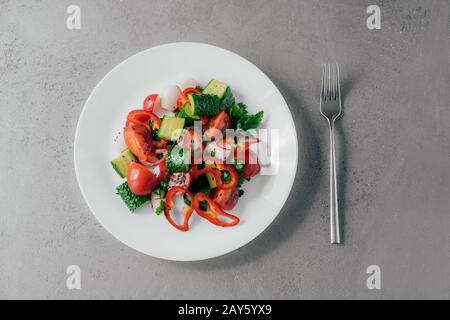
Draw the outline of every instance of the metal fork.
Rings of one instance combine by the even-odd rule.
[[[320,99],[320,113],[327,119],[329,127],[330,147],[330,204],[330,242],[333,244],[339,244],[340,242],[339,215],[338,210],[338,197],[336,177],[335,143],[334,132],[334,124],[336,119],[340,116],[342,108],[341,101],[339,78],[339,67],[337,63],[335,64],[323,64],[322,81]]]

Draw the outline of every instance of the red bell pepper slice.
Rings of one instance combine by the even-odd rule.
[[[193,206],[197,213],[202,217],[206,219],[212,223],[219,226],[225,227],[229,227],[237,225],[241,220],[237,217],[227,213],[214,201],[203,193],[200,192],[195,195],[193,202]],[[204,201],[208,204],[206,210],[203,210],[200,203]]]
[[[211,172],[211,167],[205,167],[201,169],[198,168],[199,165],[194,163],[194,164],[191,165],[191,174],[192,178],[196,178],[202,175],[208,173],[206,172]]]
[[[177,107],[180,111],[183,108],[186,103],[189,103],[189,100],[188,95],[193,93],[198,94],[202,93],[197,89],[195,88],[186,88],[180,95],[177,101]]]
[[[152,112],[138,109],[139,110],[134,110],[130,112],[129,113],[127,117],[126,127],[131,123],[138,124],[142,124],[149,128],[153,128],[151,129],[156,130],[159,128],[160,124],[160,120],[158,116]],[[150,127],[150,119],[153,123]]]
[[[201,93],[198,89],[194,88],[185,88],[187,89],[183,90],[182,94],[186,96],[186,97],[190,94],[201,94]]]
[[[194,209],[193,204],[193,197],[191,193],[186,189],[179,187],[174,187],[168,191],[165,201],[164,208],[164,213],[166,218],[169,222],[171,224],[176,228],[181,231],[185,232],[189,230],[189,220],[192,215]],[[177,224],[172,217],[171,211],[174,206],[175,202],[174,201],[174,197],[178,194],[184,194],[188,197],[191,202],[191,206],[187,206],[182,209],[183,219],[183,224]]]
[[[238,183],[238,174],[234,167],[230,165],[224,164],[216,164],[213,166],[206,166],[202,169],[198,169],[198,164],[191,164],[191,174],[194,179],[204,174],[209,173],[213,174],[216,181],[217,187],[224,190],[232,189],[236,187]],[[227,171],[230,176],[230,181],[225,183],[222,179],[221,171]]]
[[[224,164],[216,164],[215,168],[217,168],[211,172],[215,175],[214,176],[218,187],[220,189],[226,190],[233,189],[237,186],[238,182],[238,174],[234,167],[230,165]],[[223,183],[221,171],[227,171],[230,175],[230,181],[225,183],[224,181]]]

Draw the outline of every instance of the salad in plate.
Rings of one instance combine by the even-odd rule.
[[[143,107],[129,112],[125,120],[124,132],[115,138],[115,143],[120,154],[110,162],[116,172],[126,180],[116,188],[118,194],[132,213],[149,202],[157,215],[164,214],[168,222],[180,231],[189,231],[189,221],[193,214],[197,214],[217,226],[228,227],[237,225],[240,221],[239,217],[230,213],[244,193],[243,184],[259,174],[261,169],[257,155],[250,147],[259,143],[259,139],[255,137],[254,132],[260,125],[264,115],[263,111],[253,114],[249,113],[245,104],[236,101],[230,87],[220,81],[213,79],[203,89],[192,79],[187,79],[176,85],[170,86],[160,94],[150,94],[143,100]]]

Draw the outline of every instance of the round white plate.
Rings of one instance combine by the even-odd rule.
[[[158,258],[183,261],[201,260],[226,254],[248,243],[262,232],[278,215],[290,192],[295,177],[298,157],[296,132],[293,119],[284,99],[277,88],[265,74],[250,62],[236,54],[218,47],[197,43],[172,43],[145,50],[125,60],[106,75],[95,88],[86,102],[79,119],[75,137],[74,154],[75,171],[82,194],[90,209],[102,225],[116,238],[133,249]],[[143,99],[150,93],[158,93],[164,85],[175,84],[180,77],[191,77],[204,86],[210,78],[214,78],[226,83],[231,87],[236,99],[247,104],[251,114],[263,109],[265,113],[263,128],[278,129],[280,140],[277,157],[272,160],[279,167],[276,174],[256,177],[244,185],[245,194],[231,213],[240,217],[241,223],[235,227],[223,228],[214,225],[194,214],[189,232],[179,232],[166,221],[164,215],[156,216],[148,204],[134,214],[130,213],[114,190],[122,181],[110,165],[110,160],[118,156],[112,145],[115,135],[122,130],[127,113],[132,109],[141,108]]]

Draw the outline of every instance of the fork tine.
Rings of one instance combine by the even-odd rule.
[[[333,74],[332,72],[332,88],[333,86],[332,95],[332,99],[336,100],[337,92],[337,80],[336,65],[334,62],[332,65]]]
[[[340,64],[336,63],[337,75],[337,99],[340,100],[340,74],[339,65]]]
[[[322,67],[322,80],[321,89],[320,98],[321,100],[325,98],[325,64],[323,64]]]
[[[330,99],[331,100],[333,96],[333,72],[332,65],[330,62],[328,65],[328,99]]]

